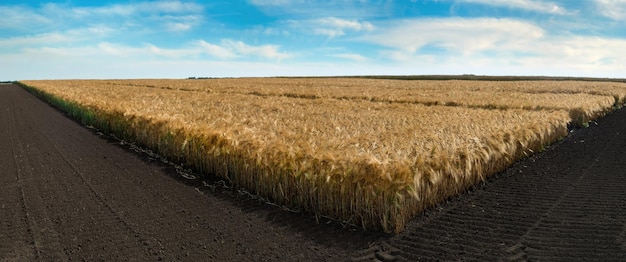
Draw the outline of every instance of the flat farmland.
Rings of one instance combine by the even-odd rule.
[[[294,108],[302,107],[310,100],[320,100],[316,107],[305,107],[314,116],[319,105],[353,109],[352,122],[364,111],[385,111],[409,113],[422,120],[430,114],[415,114],[417,109],[428,108],[439,119],[451,115],[463,118],[479,118],[478,114],[464,112],[490,112],[491,124],[512,119],[512,112],[521,116],[512,126],[521,125],[527,130],[514,137],[515,130],[479,127],[470,139],[439,145],[480,145],[479,131],[491,135],[508,130],[502,141],[520,141],[521,136],[544,142],[568,134],[555,144],[535,149],[541,142],[519,144],[521,161],[506,169],[497,166],[515,158],[510,152],[502,162],[492,162],[479,168],[505,171],[456,179],[445,172],[435,173],[449,176],[437,182],[437,176],[423,176],[436,182],[423,188],[440,189],[431,193],[425,190],[415,196],[406,191],[410,200],[455,190],[456,185],[464,183],[477,184],[471,190],[407,220],[403,231],[392,236],[335,228],[359,224],[344,220],[332,223],[311,207],[300,206],[305,212],[285,212],[282,208],[240,195],[239,191],[215,191],[215,185],[182,185],[191,182],[178,176],[173,167],[156,163],[153,155],[138,154],[127,148],[128,142],[140,143],[128,123],[145,134],[161,129],[170,131],[141,146],[151,147],[165,156],[171,150],[170,160],[183,163],[196,146],[220,140],[188,136],[195,127],[183,121],[186,112],[149,118],[123,111],[103,113],[94,105],[88,106],[46,95],[50,101],[77,119],[128,140],[124,142],[102,140],[100,133],[77,126],[15,86],[3,84],[0,88],[2,148],[2,179],[4,185],[0,235],[0,258],[11,260],[158,259],[175,260],[188,259],[231,260],[313,261],[482,260],[565,260],[578,259],[623,260],[625,252],[624,235],[626,228],[624,177],[624,110],[612,112],[612,108],[598,114],[607,116],[592,121],[587,128],[562,129],[566,125],[574,126],[572,110],[540,108],[501,108],[456,104],[430,104],[354,99],[355,103],[369,102],[368,110],[354,110],[357,106],[338,103],[354,101],[345,98],[244,94],[265,99],[278,97]],[[472,157],[458,147],[461,152],[456,162],[437,162],[424,160],[420,163],[437,170],[436,162],[453,173],[473,162],[457,162]],[[227,171],[232,183],[242,187],[227,167],[211,167],[199,161],[198,170],[207,174]],[[546,123],[553,135],[531,135],[543,130],[525,123],[530,115],[548,120],[531,122],[537,124]],[[259,103],[255,112],[282,112],[279,106]],[[451,153],[439,147],[427,149],[427,159]],[[462,129],[467,124],[457,124],[441,133],[469,134]],[[394,126],[413,123],[407,120],[397,123],[390,121],[386,127],[396,136]],[[116,97],[119,103],[132,99],[120,89]],[[142,100],[155,102],[165,96],[152,93]],[[497,145],[493,142],[475,147],[486,157],[487,146]],[[162,102],[147,110],[153,112],[172,105]],[[375,117],[383,114],[369,113],[373,123],[388,123]],[[187,128],[173,130],[165,119]],[[170,150],[166,145],[178,142],[180,147]],[[380,175],[380,169],[372,169],[370,175]],[[442,120],[434,121],[430,125],[441,125]],[[608,96],[618,101],[612,90]],[[126,123],[115,122],[114,119],[126,119]],[[199,105],[208,102],[197,97]],[[148,89],[171,90],[153,86]],[[125,89],[138,88],[129,84]],[[278,133],[288,138],[290,133]],[[455,135],[440,135],[449,139]]]
[[[371,79],[314,78],[308,79],[254,78],[246,79],[22,81],[85,123],[152,150],[173,161],[192,168],[202,174],[218,177],[280,205],[307,211],[367,229],[400,232],[408,221],[418,213],[464,190],[567,135],[569,126],[581,126],[621,106],[626,96],[626,85],[619,83],[564,82],[552,81],[498,82],[480,81],[406,81]]]

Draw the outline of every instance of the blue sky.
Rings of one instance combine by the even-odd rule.
[[[222,77],[263,76],[377,75],[464,74],[497,75],[544,75],[559,76],[626,77],[626,0],[409,0],[399,1],[345,0],[327,1],[291,0],[173,1],[23,1],[3,0],[0,8],[0,80],[39,79],[114,78],[183,78],[191,76]]]

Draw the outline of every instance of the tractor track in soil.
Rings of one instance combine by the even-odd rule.
[[[183,178],[174,166],[161,162],[152,155],[134,151],[133,147],[80,125],[16,85],[0,85],[0,234],[0,261],[130,260],[245,261],[419,261],[440,260],[563,261],[582,260],[626,261],[626,110],[618,110],[586,128],[574,131],[562,141],[496,175],[467,192],[423,213],[411,221],[404,232],[394,235],[365,232],[323,219],[319,225],[311,215],[286,210],[263,202],[236,190],[220,187],[220,183]]]

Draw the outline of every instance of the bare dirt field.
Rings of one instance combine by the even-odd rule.
[[[16,85],[0,85],[0,234],[0,261],[126,260],[207,261],[296,261],[497,260],[512,261],[531,260],[564,261],[581,260],[626,261],[626,110],[619,110],[591,124],[589,128],[575,130],[564,140],[498,174],[480,186],[413,219],[404,232],[394,235],[365,232],[320,218],[270,205],[235,190],[220,187],[220,183],[183,178],[174,166],[165,164],[151,155],[135,151],[133,147],[81,126]]]

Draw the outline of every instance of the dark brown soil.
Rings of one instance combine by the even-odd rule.
[[[393,236],[359,230],[320,218],[318,224],[315,217],[264,203],[237,190],[222,187],[221,183],[187,178],[175,166],[164,163],[152,155],[83,127],[15,85],[0,85],[0,229],[0,261],[127,260],[244,261],[351,261],[440,260],[498,260],[511,261],[534,260],[581,260],[626,261],[626,110],[616,111],[587,128],[575,131],[562,142],[516,165],[469,192],[415,218],[403,233]]]

